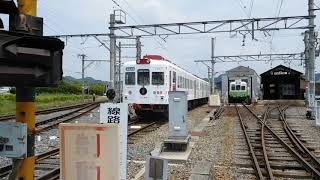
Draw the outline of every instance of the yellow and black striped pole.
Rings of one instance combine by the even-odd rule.
[[[27,158],[23,159],[19,164],[16,179],[30,180],[34,180],[34,169],[35,165],[34,146],[35,119],[35,87],[16,87],[16,121],[19,122],[26,123],[28,131],[28,149]],[[18,0],[18,6],[20,14],[23,14],[32,16],[36,16],[37,8],[37,0]]]

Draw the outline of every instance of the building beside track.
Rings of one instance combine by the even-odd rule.
[[[260,87],[260,77],[256,72],[256,71],[248,67],[242,66],[238,66],[238,67],[228,70],[223,76],[222,74],[221,83],[221,97],[223,101],[224,102],[228,102],[229,98],[230,83],[239,80],[246,82],[248,85],[248,90],[251,101],[251,102],[255,102],[256,100],[260,98],[261,94]]]
[[[305,87],[306,87],[305,80],[303,76],[303,73],[282,65],[280,65],[276,67],[265,72],[261,74],[261,86],[263,95],[263,99],[267,100],[282,99],[304,99]]]

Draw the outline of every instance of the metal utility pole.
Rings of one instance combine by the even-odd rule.
[[[215,38],[212,38],[211,41],[212,49],[211,60],[212,58],[211,65],[211,80],[210,78],[211,86],[211,94],[215,94],[215,81],[214,77],[215,73],[214,69],[215,65],[216,61],[215,63],[215,57],[214,59],[215,53],[214,54],[215,48]]]
[[[212,78],[212,71],[210,67],[208,65],[207,69],[208,67],[208,79],[211,85],[212,80],[211,82]]]
[[[121,101],[121,96],[122,98],[121,94],[122,90],[121,84],[122,86],[121,81],[121,42],[119,42],[118,49],[119,57],[117,58],[119,58],[117,71],[118,71],[117,85],[118,95],[118,99],[120,103]]]
[[[34,152],[35,146],[34,142],[35,122],[35,87],[16,87],[16,122],[27,123],[28,135],[27,139],[28,145],[28,149],[27,158],[21,160],[13,159],[13,169],[18,169],[17,173],[15,177],[17,179],[31,180],[34,179],[35,159]],[[18,0],[18,6],[20,13],[25,15],[36,16],[37,12],[37,0]]]
[[[137,50],[136,55],[136,60],[140,60],[141,58],[141,52],[142,54],[141,49],[141,43],[140,38],[142,37],[138,36],[136,38],[136,52]]]
[[[307,31],[305,31],[304,36],[305,52],[304,51],[305,57],[305,74],[306,90],[306,106],[309,107],[310,107],[310,92],[309,81],[310,83],[309,76],[309,32]]]
[[[85,72],[85,59],[86,55],[84,54],[79,54],[78,57],[80,57],[82,62],[82,68],[81,66],[82,70],[81,72],[82,80],[81,78],[82,86],[82,95],[86,94],[84,92],[85,84],[84,80]]]
[[[99,60],[85,59],[87,56],[84,54],[79,54],[78,57],[81,58],[82,67],[80,68],[82,69],[81,74],[82,78],[81,76],[82,86],[82,95],[86,94],[85,93],[84,89],[85,85],[85,69],[91,65],[92,63],[97,62],[108,62],[108,60]],[[90,65],[89,63],[86,67],[85,65],[85,62],[90,62]]]
[[[316,37],[314,29],[315,29],[314,18],[315,20],[315,15],[314,10],[315,12],[314,0],[308,0],[308,10],[310,18],[309,21],[309,63],[308,61],[309,67],[309,83],[310,97],[309,102],[310,100],[310,107],[312,111],[312,115],[314,118],[316,114],[315,97],[315,83],[314,85],[315,79],[315,49]]]
[[[116,39],[115,32],[113,28],[113,26],[114,28],[116,23],[115,20],[115,14],[113,13],[114,14],[110,14],[110,35],[109,33],[110,41],[110,85],[109,89],[115,88],[114,84],[115,82],[115,72],[116,66],[115,68],[116,62]]]

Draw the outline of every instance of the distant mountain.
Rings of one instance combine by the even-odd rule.
[[[105,81],[97,80],[91,77],[87,77],[83,79],[85,80],[83,81],[87,82],[85,83],[89,85],[98,84],[107,84],[107,82]],[[62,78],[64,79],[62,80],[69,82],[67,81],[72,82],[77,82],[82,83],[82,79],[81,78],[79,79],[75,78],[71,76],[66,76]]]

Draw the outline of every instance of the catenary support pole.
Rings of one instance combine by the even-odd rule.
[[[114,14],[110,14],[110,47],[110,85],[109,89],[114,88],[116,78],[115,80],[116,57],[116,38],[115,34],[114,29],[111,28],[115,26],[115,14],[113,13]]]
[[[212,52],[211,59],[212,57],[211,66],[212,66],[211,69],[211,80],[210,78],[211,86],[211,94],[214,94],[215,92],[215,81],[214,77],[215,73],[214,66],[215,68],[215,63],[216,63],[214,58],[215,54],[215,38],[212,38],[211,40],[212,48]]]
[[[315,22],[314,24],[315,15],[314,10],[315,12],[314,0],[308,0],[308,6],[309,16],[311,16],[311,18],[309,20],[309,64],[309,83],[310,97],[309,102],[310,100],[310,107],[312,111],[312,116],[315,117],[315,84],[314,86],[315,78],[315,49],[316,37],[314,29],[315,29]]]
[[[79,57],[81,57],[82,65],[82,69],[81,73],[82,79],[81,78],[82,82],[82,93],[83,99],[84,101],[85,87],[85,81],[84,83],[85,79],[84,80],[85,76],[85,59],[86,55],[84,54],[80,54]]]
[[[117,82],[118,86],[118,94],[119,100],[117,101],[122,102],[122,91],[121,76],[121,45],[122,47],[121,42],[119,42],[118,47],[119,58],[118,65],[118,70],[117,68],[118,72],[118,78],[117,80],[118,84]]]
[[[28,131],[28,140],[27,138],[28,145],[27,158],[23,159],[22,161],[14,159],[13,162],[14,165],[19,166],[16,179],[30,180],[34,179],[34,174],[35,158],[34,153],[35,147],[34,143],[35,119],[35,87],[16,87],[16,121],[19,122],[26,123]],[[18,0],[18,7],[21,14],[36,16],[37,10],[37,0]],[[21,161],[18,164],[17,161]]]
[[[136,59],[137,61],[141,59],[141,53],[142,55],[141,48],[141,42],[140,38],[142,37],[138,36],[136,38],[136,52],[137,50],[136,55]]]
[[[304,36],[305,52],[304,51],[305,57],[305,75],[306,89],[306,93],[305,91],[306,95],[305,97],[306,99],[306,106],[309,107],[310,107],[310,100],[309,102],[310,97],[309,80],[309,32],[307,31],[305,31]]]

